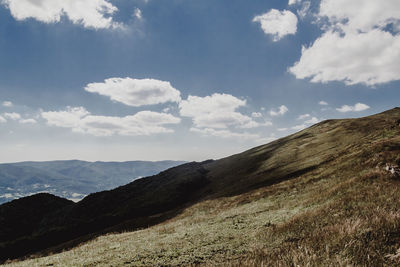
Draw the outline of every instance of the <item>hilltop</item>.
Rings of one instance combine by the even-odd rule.
[[[115,265],[188,265],[193,264],[272,265],[278,262],[285,266],[309,264],[313,266],[330,265],[398,265],[400,258],[400,178],[398,174],[400,159],[400,107],[379,114],[363,118],[324,121],[297,133],[275,141],[223,159],[181,165],[147,178],[138,180],[113,190],[91,194],[78,203],[57,208],[46,214],[38,225],[28,233],[19,234],[18,229],[11,230],[16,235],[1,239],[0,255],[6,255],[2,259],[19,257],[30,253],[35,248],[42,251],[37,257],[71,248],[72,250],[41,258],[12,263],[16,265],[88,265],[92,264]],[[6,217],[0,223],[0,227],[8,221]]]

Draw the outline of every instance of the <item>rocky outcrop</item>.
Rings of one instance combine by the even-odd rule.
[[[389,172],[394,176],[396,177],[400,177],[400,167],[398,165],[390,164],[386,164],[385,168],[384,169]]]

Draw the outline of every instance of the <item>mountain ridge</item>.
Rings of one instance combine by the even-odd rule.
[[[183,161],[154,161],[156,162],[142,161],[112,162],[91,162],[76,160],[58,161],[35,162],[29,161],[14,163],[8,163],[0,164],[0,203],[31,194],[41,192],[48,192],[66,198],[77,200],[90,193],[111,189],[117,186],[128,183],[137,178],[154,174],[171,167],[184,163]]]
[[[92,194],[81,201],[65,208],[55,216],[51,216],[42,221],[39,229],[32,231],[38,233],[42,229],[59,229],[51,233],[53,237],[58,235],[58,245],[74,238],[80,238],[84,241],[108,232],[114,232],[138,229],[166,221],[184,214],[194,206],[209,202],[219,202],[225,199],[242,197],[258,190],[268,190],[277,187],[281,184],[288,184],[292,187],[297,187],[292,180],[307,187],[322,183],[320,188],[334,180],[347,186],[346,177],[354,179],[361,175],[376,175],[384,177],[391,177],[390,173],[384,170],[385,164],[397,164],[400,159],[400,128],[397,122],[400,117],[400,107],[385,112],[364,118],[323,121],[304,130],[272,142],[220,160],[211,160],[199,163],[193,162],[172,168],[145,179],[141,179],[109,191]],[[16,250],[9,241],[0,240],[2,255],[9,255]],[[55,245],[52,240],[38,239],[43,248]],[[21,244],[13,244],[20,249],[15,257],[24,255]],[[252,203],[263,196],[247,199],[244,203]],[[396,177],[391,183],[397,184]],[[79,232],[70,229],[79,228]],[[328,188],[326,195],[331,194]],[[380,183],[382,180],[372,180]],[[292,239],[297,242],[302,239]]]

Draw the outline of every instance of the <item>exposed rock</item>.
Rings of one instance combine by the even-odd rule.
[[[385,168],[384,168],[385,170],[390,172],[393,176],[398,177],[400,177],[400,167],[398,165],[390,164],[386,164]]]

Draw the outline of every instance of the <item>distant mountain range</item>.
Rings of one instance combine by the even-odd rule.
[[[75,160],[69,160],[67,161],[29,162],[25,162],[5,164],[0,164],[0,204],[8,201],[37,193],[46,192],[65,198],[76,201],[91,193],[111,189],[129,183],[138,178],[156,174],[164,170],[185,163],[181,161],[160,161],[156,162],[144,161],[114,162],[90,162]]]

